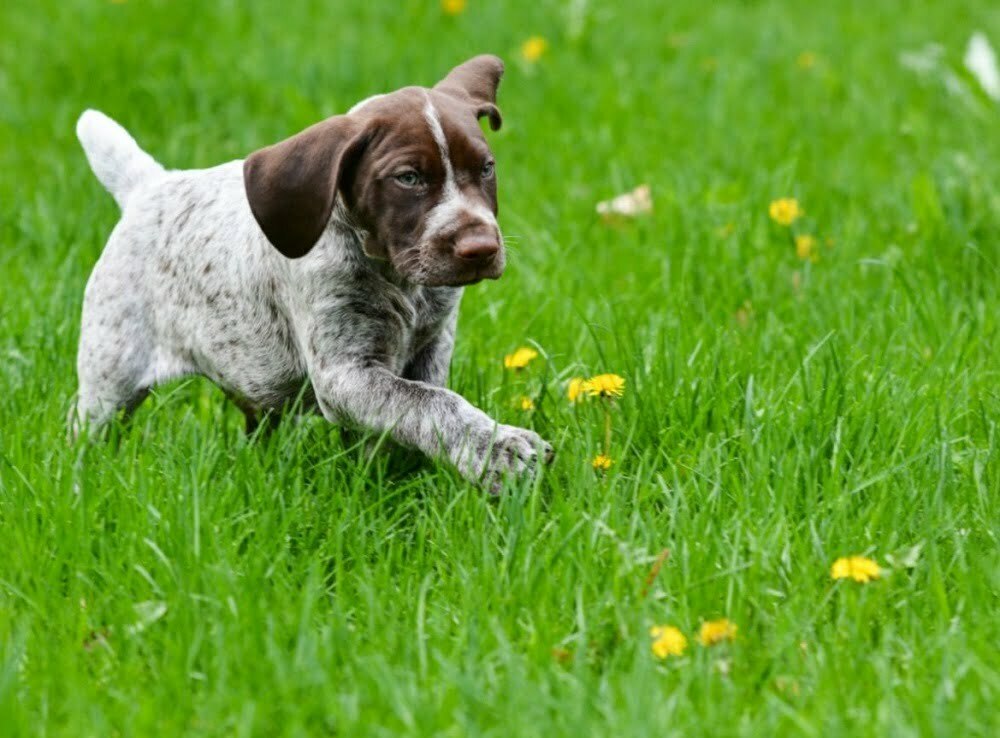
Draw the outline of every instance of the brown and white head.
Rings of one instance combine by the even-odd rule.
[[[332,117],[284,141],[251,154],[244,163],[245,188],[253,215],[270,242],[284,255],[293,259],[307,254],[325,233],[337,206],[363,236],[363,248],[368,257],[387,261],[402,279],[416,284],[457,286],[500,277],[505,265],[504,243],[497,223],[497,189],[494,159],[478,122],[485,117],[494,131],[501,127],[501,115],[496,105],[496,93],[504,68],[500,58],[483,54],[455,68],[433,88],[409,87],[362,101],[345,115]]]

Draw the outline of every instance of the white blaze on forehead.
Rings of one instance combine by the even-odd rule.
[[[451,161],[447,141],[436,110],[429,96],[425,92],[426,98],[426,104],[423,110],[424,117],[427,121],[433,137],[438,146],[439,151],[441,155],[446,177],[444,186],[446,197],[454,191],[457,193],[457,186]]]
[[[463,211],[472,214],[493,227],[497,227],[495,216],[489,209],[467,198],[458,188],[447,142],[438,113],[429,95],[425,92],[426,102],[423,113],[441,155],[445,176],[442,200],[429,212],[426,223],[426,235],[432,235],[444,229],[458,217]]]

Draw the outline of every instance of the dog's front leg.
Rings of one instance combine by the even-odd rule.
[[[404,378],[420,381],[444,388],[448,382],[450,366],[454,345],[454,324],[437,335],[415,355],[405,368],[402,375]]]
[[[456,393],[424,382],[400,378],[384,367],[339,364],[329,367],[312,381],[320,406],[326,418],[336,422],[347,421],[374,432],[387,433],[400,444],[415,448],[432,457],[446,457],[467,478],[473,481],[483,480],[492,491],[498,491],[503,475],[520,475],[534,471],[540,458],[547,460],[552,456],[551,446],[530,430],[499,424]]]

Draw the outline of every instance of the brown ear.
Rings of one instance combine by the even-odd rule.
[[[504,71],[504,64],[500,58],[492,55],[479,55],[456,67],[433,88],[440,91],[465,100],[475,106],[477,117],[488,116],[492,130],[498,130],[502,123],[502,117],[496,105],[496,93]]]
[[[286,257],[297,258],[306,255],[319,239],[329,222],[336,199],[342,173],[366,138],[363,124],[346,116],[335,116],[313,126],[286,140],[252,153],[245,161],[243,168],[245,189],[252,213],[268,240]]]

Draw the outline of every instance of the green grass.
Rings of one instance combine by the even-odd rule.
[[[1000,548],[1000,389],[1000,113],[961,68],[965,41],[978,28],[1000,44],[1000,6],[987,0],[939,2],[472,2],[460,18],[443,17],[436,2],[107,2],[13,0],[0,7],[0,358],[0,734],[34,736],[449,735],[453,736],[996,735],[1000,728]],[[499,164],[502,224],[512,243],[505,278],[467,290],[451,386],[500,419],[530,425],[556,444],[558,459],[541,479],[491,499],[433,463],[407,471],[344,446],[325,422],[285,422],[271,439],[245,439],[240,414],[205,380],[162,387],[112,443],[66,445],[64,421],[73,391],[81,291],[118,213],[89,170],[72,132],[79,111],[96,106],[119,120],[167,167],[202,167],[242,156],[383,89],[438,80],[452,64],[485,50],[509,60],[500,96],[506,127],[491,139]],[[613,469],[601,478],[589,466],[603,435],[600,409],[567,405],[565,380],[606,370],[625,376],[628,393],[614,412]],[[655,214],[615,228],[599,222],[593,205],[645,181],[652,186]],[[769,201],[794,195],[808,214],[795,228],[820,238],[820,260],[800,262],[786,232],[767,219]],[[877,558],[887,576],[869,585],[830,581],[831,561],[855,552]],[[650,625],[677,624],[692,640],[686,656],[659,662],[650,653]],[[702,620],[724,616],[740,626],[737,642],[706,650],[694,638]],[[900,65],[900,54],[934,42],[944,46],[938,70],[923,76]],[[504,372],[501,357],[521,344],[543,351],[523,379]],[[517,47],[533,33],[549,39],[549,51],[534,67],[518,62]],[[664,547],[671,556],[645,597],[642,583]],[[530,415],[514,406],[527,385],[538,406]]]

